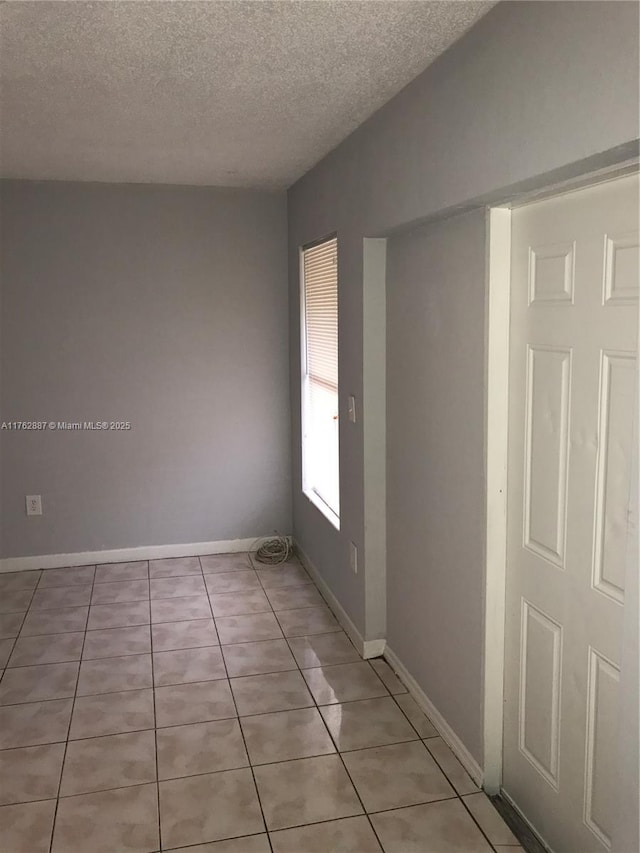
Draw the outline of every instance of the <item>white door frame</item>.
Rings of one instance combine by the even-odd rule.
[[[489,795],[499,794],[502,779],[506,566],[507,532],[507,501],[509,378],[510,277],[511,255],[511,207],[492,207],[487,210],[486,232],[487,236],[486,305],[485,421],[486,509],[485,565],[484,732],[483,787]]]
[[[514,206],[621,177],[638,170],[639,160],[635,158],[612,168],[584,175],[563,184],[543,187],[525,196],[506,198],[501,203],[487,208],[486,295],[485,432],[486,516],[485,580],[484,697],[484,738],[483,787],[489,795],[500,794],[502,781],[506,564],[507,528],[507,457],[508,443],[509,357],[511,234],[511,210]],[[638,555],[632,547],[629,560],[631,566]]]

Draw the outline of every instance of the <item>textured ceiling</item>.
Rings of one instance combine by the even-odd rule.
[[[207,2],[118,2],[6,2],[0,6],[1,113],[0,162],[3,177],[266,187],[287,187],[419,73],[492,6],[494,2],[450,2],[354,0],[211,0]]]

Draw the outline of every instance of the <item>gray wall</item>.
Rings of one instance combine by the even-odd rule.
[[[349,425],[345,412],[347,394],[363,399],[363,238],[382,236],[457,209],[472,208],[522,190],[625,159],[638,149],[638,5],[624,2],[500,3],[448,51],[289,190],[289,264],[292,346],[293,521],[295,537],[365,637],[372,631],[365,608],[367,567],[361,563],[357,576],[349,570],[348,541],[354,540],[363,554],[368,522],[365,513],[363,424]],[[336,230],[339,242],[339,327],[341,410],[341,529],[338,533],[302,495],[300,465],[299,315],[298,246]],[[477,562],[471,564],[453,607],[450,619],[458,624],[462,614],[475,614],[463,636],[442,636],[442,642],[456,642],[461,658],[467,650],[473,657],[482,644],[482,601],[476,594]],[[478,673],[467,690],[460,678],[452,679],[438,699],[449,709],[459,704],[457,724],[477,758],[481,702]],[[388,547],[387,570],[404,571],[392,548]],[[425,673],[414,672],[428,696],[433,691]],[[415,366],[406,365],[407,374],[419,379]],[[468,532],[463,518],[457,535],[464,537]],[[484,420],[479,416],[474,428],[481,434]],[[480,311],[475,322],[482,329],[483,317]]]
[[[2,420],[131,420],[131,432],[2,432],[1,554],[5,557],[251,537],[290,529],[290,476],[285,194],[216,189],[10,181],[2,185]],[[44,517],[29,519],[25,516],[24,495],[42,494]]]
[[[473,754],[482,757],[482,653],[485,531],[484,418],[484,332],[485,216],[482,210],[388,240],[387,254],[387,582],[387,638],[390,645]]]

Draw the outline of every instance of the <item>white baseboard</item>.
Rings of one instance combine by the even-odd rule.
[[[392,649],[387,645],[384,653],[384,657],[403,682],[416,702],[431,721],[442,738],[448,745],[476,784],[481,787],[483,783],[483,770],[477,761],[471,754],[467,748],[442,715],[429,699],[413,677],[399,659]]]
[[[295,549],[302,563],[314,581],[341,625],[364,659],[383,656],[397,673],[417,703],[432,722],[443,739],[449,746],[477,785],[482,786],[483,772],[479,764],[471,754],[458,736],[422,690],[403,664],[387,644],[385,639],[365,641],[353,622],[346,612],[312,562],[299,545],[294,542]]]
[[[364,640],[359,631],[314,565],[298,543],[294,542],[296,552],[304,566],[316,584],[328,605],[362,657],[366,659],[382,656],[386,645],[386,639]]]
[[[0,573],[77,566],[156,559],[249,551],[262,539],[269,537],[254,537],[246,539],[223,540],[210,542],[186,543],[83,552],[64,554],[40,555],[21,557],[0,558]]]

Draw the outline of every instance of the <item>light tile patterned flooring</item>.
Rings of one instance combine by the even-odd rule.
[[[0,575],[0,719],[0,853],[147,853],[170,850],[197,853],[454,853],[514,853],[521,848],[486,797],[478,789],[384,661],[363,662],[302,567],[294,561],[277,568],[263,568],[247,554],[172,559]]]

